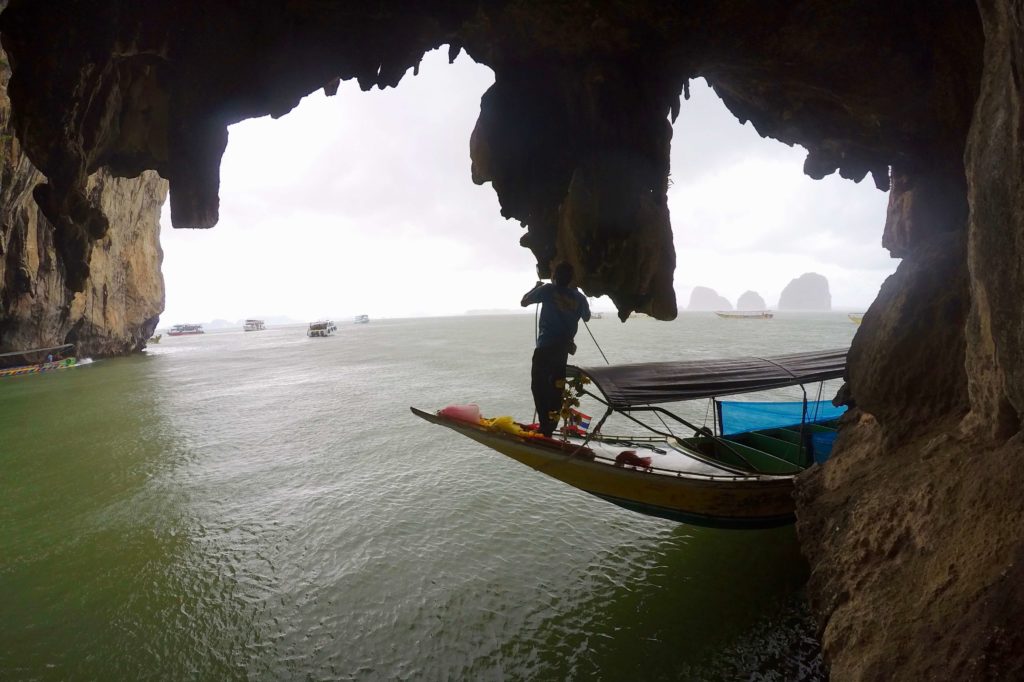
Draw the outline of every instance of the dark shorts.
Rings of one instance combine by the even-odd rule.
[[[567,343],[534,349],[531,374],[531,387],[541,432],[551,437],[558,420],[558,414],[561,410],[563,390],[559,382],[564,381],[569,348]]]

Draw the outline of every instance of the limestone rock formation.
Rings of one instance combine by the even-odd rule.
[[[767,305],[762,297],[756,291],[748,290],[739,297],[736,308],[738,310],[767,310]]]
[[[687,310],[698,311],[733,310],[732,305],[725,297],[721,296],[713,289],[701,286],[697,286],[692,289]]]
[[[231,123],[253,116],[286,114],[306,93],[355,77],[363,88],[394,86],[433,47],[463,50],[495,72],[470,141],[473,180],[492,183],[504,215],[526,226],[522,241],[545,269],[555,257],[572,260],[585,292],[611,295],[622,317],[637,309],[667,320],[676,314],[672,278],[675,260],[666,201],[671,120],[687,125],[683,97],[690,77],[706,77],[732,113],[764,135],[808,149],[804,172],[816,179],[833,172],[857,181],[867,176],[891,194],[881,243],[903,261],[881,290],[854,339],[843,396],[856,406],[844,424],[829,463],[812,469],[799,485],[798,530],[812,569],[809,591],[833,679],[1016,679],[1024,676],[1021,503],[1024,486],[1024,314],[1018,294],[1024,289],[1024,84],[1024,11],[1019,0],[922,0],[903,2],[814,0],[686,3],[585,1],[323,3],[274,0],[246,3],[14,0],[0,18],[0,37],[12,60],[12,124],[30,162],[47,177],[44,185],[6,184],[19,199],[31,192],[55,229],[42,232],[40,253],[56,253],[36,261],[5,229],[1,301],[28,300],[35,286],[51,290],[49,268],[61,268],[72,291],[90,291],[95,253],[115,229],[89,179],[102,167],[118,178],[154,169],[170,181],[173,222],[181,227],[209,227],[217,221],[220,159]],[[21,314],[18,334],[32,324]]]
[[[931,197],[955,196],[965,186],[961,145],[973,112],[982,37],[976,9],[964,0],[941,0],[924,11],[913,2],[867,8],[861,3],[815,1],[758,3],[564,2],[441,2],[311,3],[268,0],[252,3],[181,3],[174,0],[100,0],[86,4],[55,4],[53,0],[13,0],[0,21],[0,35],[14,62],[15,124],[30,159],[49,179],[34,195],[66,240],[69,281],[78,289],[88,276],[86,245],[106,233],[106,217],[85,194],[86,178],[100,166],[127,177],[152,168],[170,181],[172,221],[178,227],[211,227],[218,218],[219,164],[230,124],[248,117],[284,115],[315,88],[335,93],[337,80],[355,78],[363,88],[395,86],[428,50],[447,44],[452,55],[462,49],[495,72],[495,83],[482,98],[480,116],[471,138],[472,178],[493,184],[504,214],[527,227],[521,243],[532,250],[544,271],[556,257],[573,261],[581,287],[591,296],[610,295],[624,319],[633,309],[671,320],[676,309],[672,280],[675,258],[666,202],[671,134],[689,78],[706,77],[733,113],[765,135],[809,149],[805,171],[815,178],[834,172],[858,181],[870,173],[882,190],[896,177],[904,204],[922,209]],[[886,233],[895,245],[910,238],[893,228]]]
[[[1024,313],[1019,302],[1024,273],[1020,266],[1024,241],[1024,157],[1021,138],[1024,97],[1019,74],[1024,70],[1024,8],[1009,0],[982,0],[978,5],[985,30],[984,67],[973,123],[964,139],[966,190],[931,178],[891,197],[884,236],[889,248],[904,259],[866,315],[850,352],[847,395],[859,407],[846,420],[831,463],[811,471],[799,486],[799,532],[813,569],[809,593],[823,629],[823,642],[834,679],[1024,679],[1024,639],[1019,618],[1024,609],[1024,544],[1019,533],[1024,511],[1024,442],[1020,419],[1024,411]]]
[[[160,271],[159,214],[167,192],[167,183],[150,170],[137,179],[112,178],[104,169],[90,177],[85,186],[86,196],[108,216],[110,230],[86,249],[91,275],[78,292],[70,289],[64,259],[70,246],[63,243],[50,222],[43,215],[32,196],[32,189],[45,179],[23,153],[10,125],[10,105],[6,88],[9,72],[5,58],[0,66],[0,284],[0,351],[33,348],[75,342],[82,356],[114,355],[140,349],[153,332],[164,303],[163,279]]]
[[[778,306],[779,310],[802,311],[831,311],[831,296],[827,278],[817,273],[805,273],[789,282],[781,293]]]

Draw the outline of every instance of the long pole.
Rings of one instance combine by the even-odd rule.
[[[600,353],[605,362],[610,365],[610,363],[607,358],[589,327],[589,324],[584,320],[584,325]]]

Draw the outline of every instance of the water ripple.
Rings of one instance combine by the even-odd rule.
[[[406,408],[477,400],[488,414],[530,415],[528,368],[532,317],[504,317],[380,322],[343,328],[334,339],[306,339],[297,328],[165,340],[153,354],[0,385],[0,468],[0,548],[0,599],[0,678],[9,679],[581,679],[731,679],[756,675],[814,679],[823,675],[798,592],[805,573],[791,529],[751,533],[715,532],[628,513],[410,416]],[[646,360],[668,348],[711,354],[833,346],[848,342],[854,326],[828,318],[775,319],[763,339],[737,339],[714,319],[684,317],[679,325],[612,325],[594,330],[616,360]],[[579,364],[600,361],[595,349],[580,347]]]

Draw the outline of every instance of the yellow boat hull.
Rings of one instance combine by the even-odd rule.
[[[58,361],[14,367],[4,369],[0,369],[0,377],[17,376],[70,368],[76,366],[77,362],[77,358],[66,358]]]
[[[794,521],[793,476],[730,475],[710,476],[697,474],[654,472],[573,455],[573,447],[559,449],[537,440],[489,430],[471,423],[449,419],[412,408],[413,413],[428,421],[451,429],[555,479],[628,509],[649,515],[699,525],[728,528],[766,528],[790,523]]]

